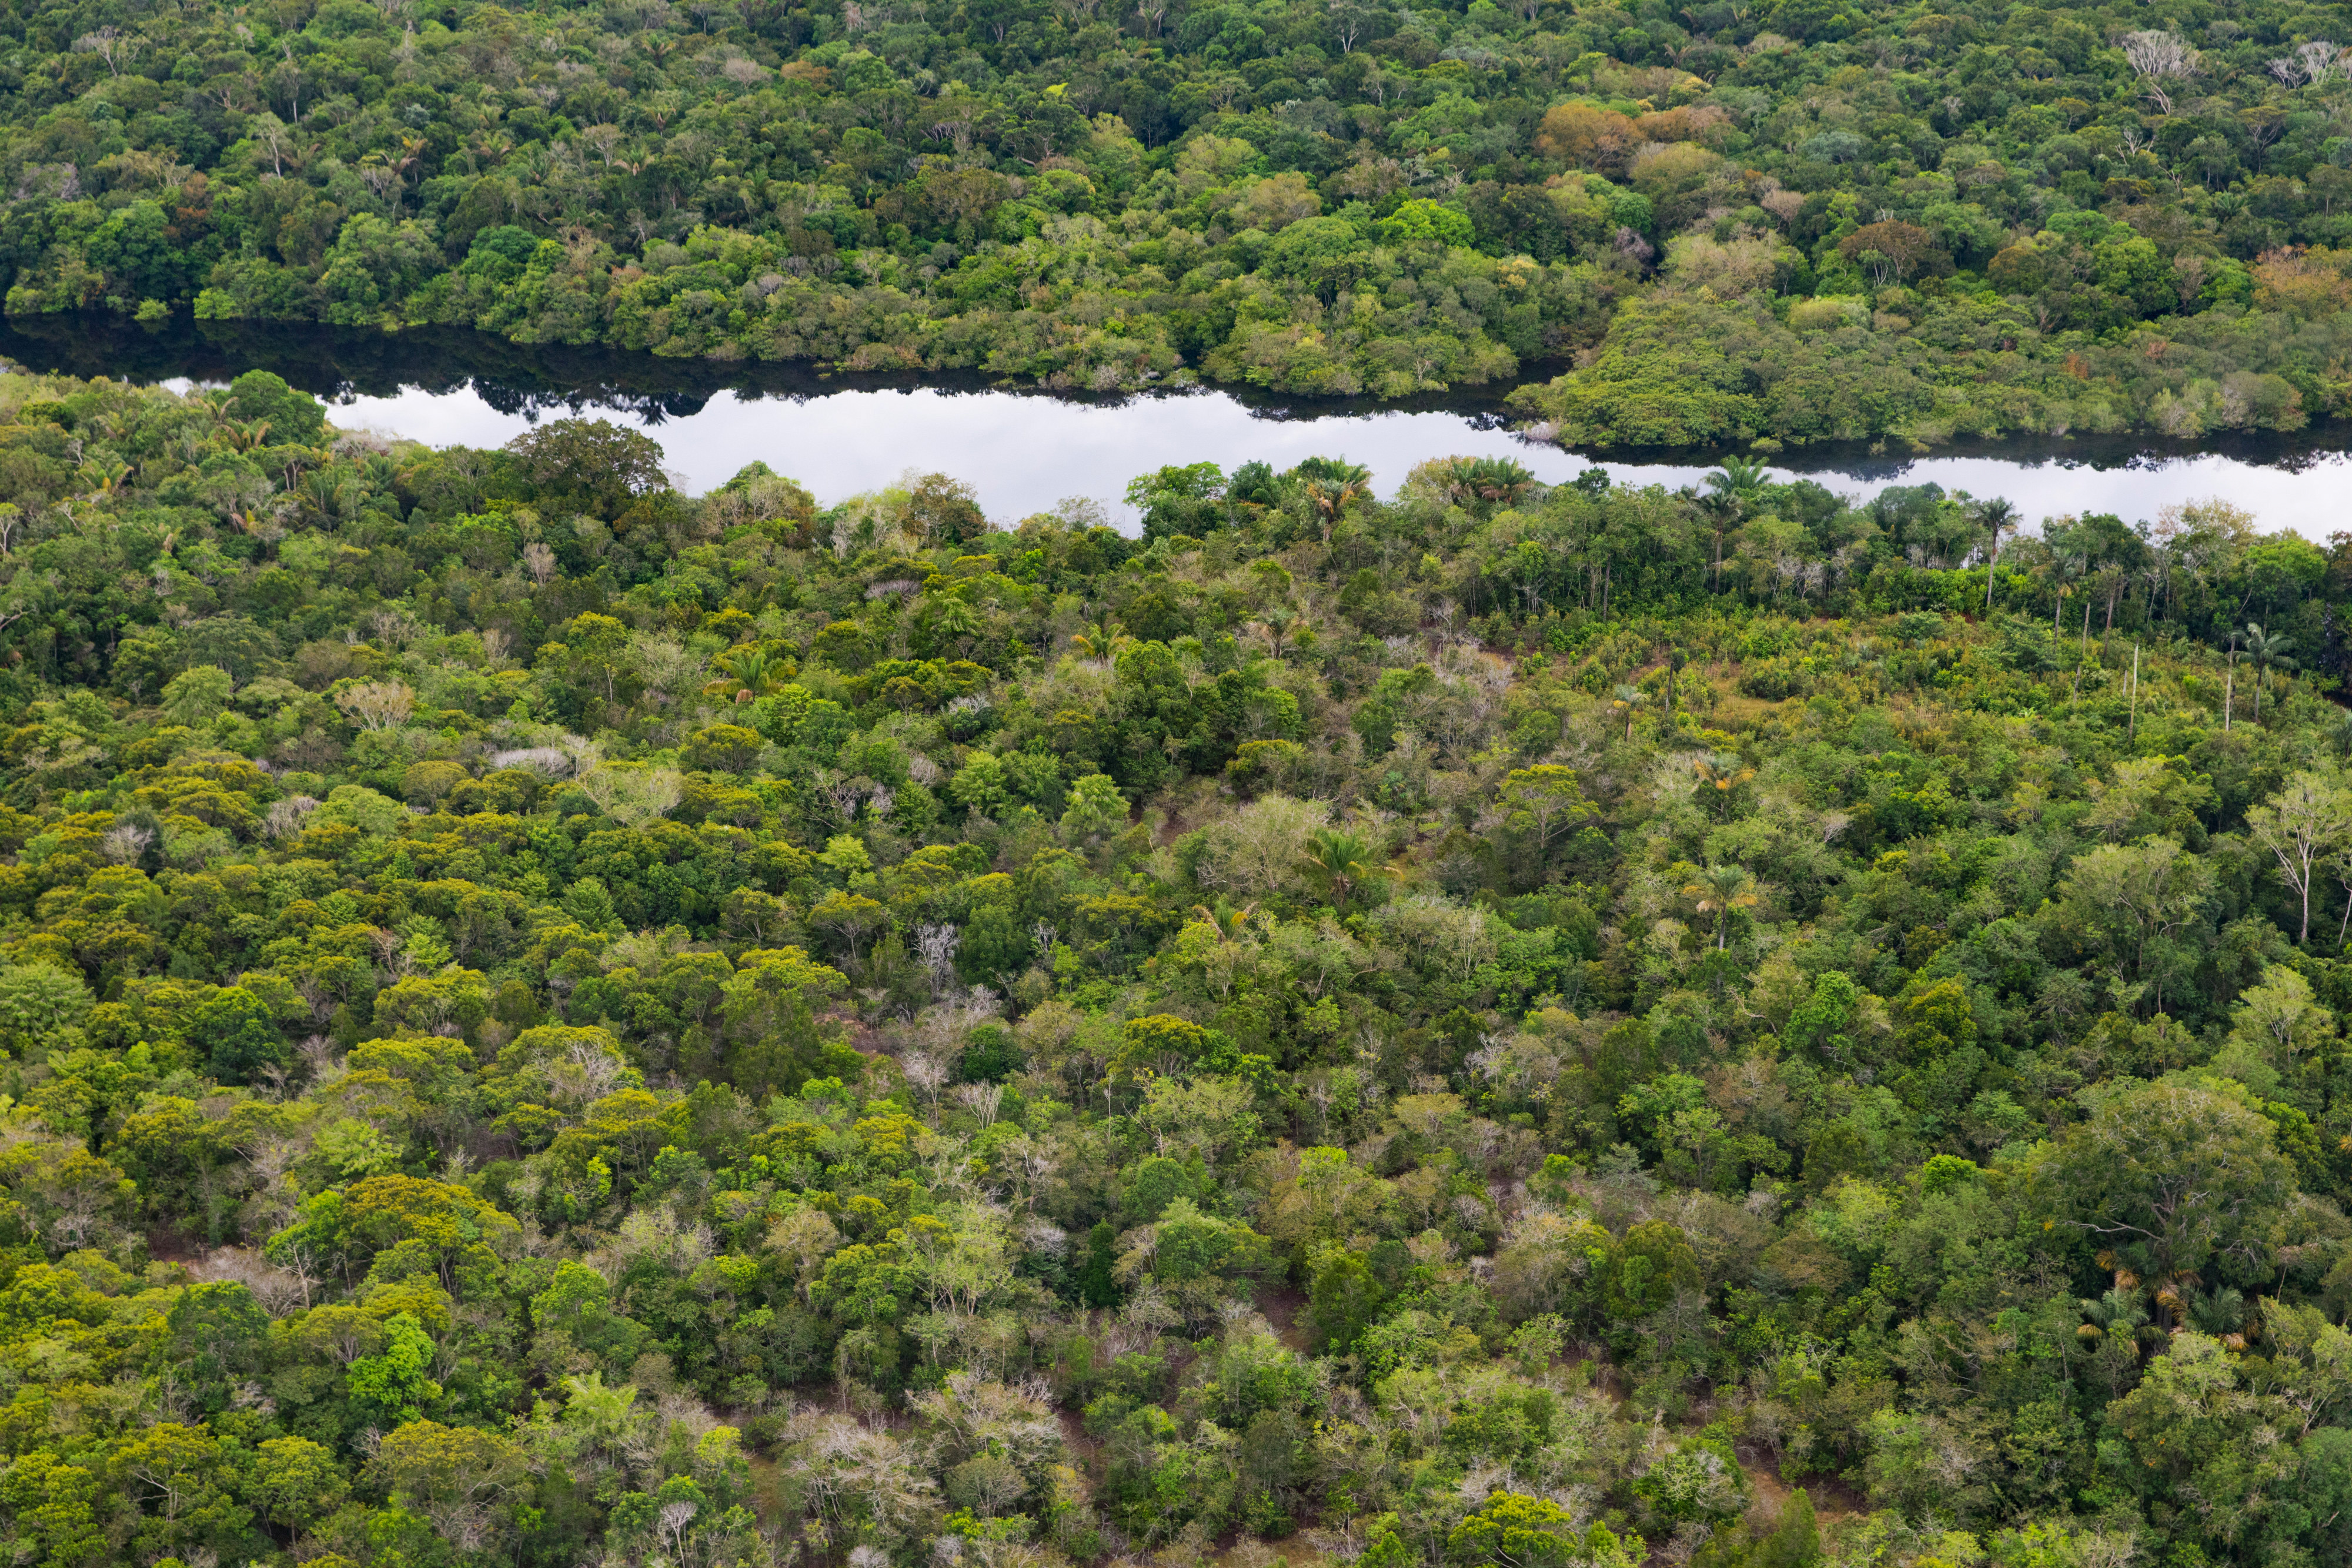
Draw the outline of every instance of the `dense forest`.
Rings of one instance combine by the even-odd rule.
[[[2322,549],[2215,502],[2021,528],[2005,504],[1916,487],[1859,506],[1731,461],[1690,491],[1536,484],[1507,461],[1433,462],[1386,497],[1343,458],[1139,476],[1140,538],[1105,527],[1099,500],[992,520],[952,476],[914,472],[830,507],[764,464],[690,498],[645,435],[593,421],[546,423],[499,451],[431,448],[332,429],[319,404],[260,371],[215,392],[0,375],[0,1542],[20,1564],[942,1568],[2319,1568],[2352,1554],[2352,727],[2341,706],[2352,539]]]
[[[874,370],[955,369],[1095,391],[1206,380],[1292,393],[1391,397],[1519,378],[1522,415],[1580,446],[1711,445],[2136,431],[2167,438],[2295,428],[2351,411],[2352,143],[2352,35],[2339,8],[2263,0],[2224,9],[2199,0],[2064,8],[1866,0],[1520,0],[1412,6],[1399,0],[551,0],[514,9],[467,0],[8,1],[0,5],[0,288],[6,312],[472,327],[519,340]]]

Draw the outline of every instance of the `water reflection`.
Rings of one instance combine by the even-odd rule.
[[[691,490],[709,489],[755,459],[798,478],[829,503],[912,468],[946,470],[974,484],[990,516],[1009,521],[1076,496],[1095,498],[1131,521],[1119,497],[1132,476],[1164,465],[1212,460],[1229,470],[1256,459],[1285,468],[1311,455],[1344,456],[1370,466],[1381,490],[1392,489],[1418,462],[1451,455],[1514,456],[1548,483],[1569,482],[1591,465],[1587,458],[1516,436],[1501,412],[1501,388],[1401,406],[1242,397],[1222,391],[1114,399],[1071,398],[989,387],[974,378],[823,377],[803,367],[663,359],[591,349],[518,345],[468,331],[382,333],[184,321],[160,329],[42,318],[0,327],[0,353],[37,371],[211,383],[261,367],[339,404],[334,422],[439,444],[498,444],[543,418],[589,412],[648,430]],[[2030,520],[2080,511],[2111,511],[2137,521],[2177,501],[2221,495],[2251,509],[2267,528],[2290,527],[2316,539],[2347,527],[2341,426],[2281,440],[2165,455],[2124,443],[2004,444],[1994,449],[1911,458],[1811,450],[1775,464],[1776,477],[1808,476],[1854,497],[1923,482],[2015,501]],[[1601,462],[1620,482],[1688,485],[1708,464]]]

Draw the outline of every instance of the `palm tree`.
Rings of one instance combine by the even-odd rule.
[[[1698,873],[1696,880],[1683,887],[1684,895],[1695,898],[1697,913],[1716,915],[1719,952],[1725,949],[1727,938],[1727,920],[1733,910],[1756,906],[1759,896],[1755,878],[1742,867],[1727,865],[1707,868]]]
[[[2268,633],[2259,623],[2248,622],[2244,632],[2247,653],[2257,667],[2258,676],[2253,717],[2255,723],[2260,723],[2260,706],[2266,683],[2267,669],[2273,665],[2291,671],[2300,666],[2287,654],[2292,646],[2292,638],[2284,633]]]
[[[1261,613],[1257,622],[1264,629],[1272,656],[1278,660],[1282,657],[1283,644],[1291,627],[1302,619],[1297,611],[1286,604],[1276,604]]]
[[[1071,634],[1071,643],[1083,658],[1108,661],[1135,641],[1126,633],[1123,624],[1114,620],[1105,619]]]
[[[2141,1340],[2150,1333],[2149,1314],[2143,1293],[2134,1285],[2118,1284],[2095,1300],[2079,1300],[2080,1311],[2086,1321],[2077,1329],[2078,1339],[2091,1344],[2104,1339],[2114,1339],[2130,1347],[2136,1359],[2139,1355]]]
[[[131,472],[131,466],[118,459],[92,458],[82,465],[79,476],[89,486],[89,493],[95,497],[113,494]]]
[[[1694,762],[1694,769],[1701,787],[1716,792],[1712,798],[1723,801],[1727,809],[1732,790],[1754,776],[1755,769],[1746,765],[1743,758],[1735,753],[1711,752],[1703,755]]]
[[[2224,733],[2231,731],[2234,697],[2234,664],[2238,653],[2239,632],[2234,630],[2230,633],[2225,685]]]
[[[1733,456],[1725,458],[1717,469],[1703,476],[1708,493],[1700,504],[1711,518],[1714,538],[1711,576],[1718,585],[1727,528],[1744,518],[1767,486],[1764,463]]]
[[[1451,462],[1446,490],[1449,498],[1459,505],[1514,503],[1534,486],[1535,477],[1528,470],[1510,458],[1491,457],[1456,458]]]
[[[2018,526],[2018,509],[2007,499],[1996,497],[1979,504],[1975,512],[1976,520],[1987,532],[1988,585],[1985,608],[1990,614],[1993,603],[1994,574],[2002,538]]]
[[[1206,905],[1195,904],[1191,912],[1196,922],[1212,925],[1226,942],[1239,942],[1256,910],[1255,903],[1237,908],[1228,901],[1221,899],[1213,909]]]
[[[1311,876],[1327,889],[1336,904],[1343,904],[1355,885],[1387,870],[1376,862],[1372,847],[1362,836],[1347,830],[1325,827],[1311,831],[1302,856]]]
[[[1632,685],[1622,684],[1615,685],[1612,706],[1624,712],[1626,718],[1626,738],[1631,741],[1634,719],[1639,709],[1650,700],[1649,694]]]
[[[244,424],[228,420],[223,422],[226,439],[234,450],[239,453],[247,453],[259,447],[265,443],[271,427],[268,420],[257,420]]]
[[[714,658],[713,668],[719,674],[701,688],[704,695],[746,703],[773,693],[788,684],[795,671],[791,662],[775,656],[756,646],[746,645],[726,651]]]
[[[1371,476],[1368,468],[1339,460],[1309,458],[1295,469],[1303,482],[1304,490],[1323,522],[1324,544],[1328,545],[1333,527],[1347,507],[1370,492]]]

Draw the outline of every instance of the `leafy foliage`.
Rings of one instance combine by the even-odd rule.
[[[764,466],[689,498],[637,438],[563,421],[500,453],[344,435],[271,377],[211,393],[0,377],[9,534],[0,551],[1,1531],[26,1562],[989,1564],[1273,1558],[1527,1567],[2314,1563],[2342,1559],[2352,1475],[2352,774],[2338,689],[2352,559],[2199,502],[2140,524],[2093,514],[2018,538],[2009,507],[1921,487],[1858,506],[1738,462],[1686,492],[1538,485],[1510,465],[1433,462],[1385,498],[1347,461],[1143,476],[1144,539],[1066,512],[992,522],[954,480],[922,475],[827,507]]]
[[[2067,12],[1964,4],[1932,11],[1815,0],[1683,7],[1533,0],[1412,9],[1335,0],[1256,5],[983,0],[945,9],[776,0],[568,1],[526,8],[387,1],[113,14],[40,3],[16,8],[0,109],[0,285],[7,312],[471,328],[516,339],[884,371],[953,368],[1093,391],[1211,381],[1309,394],[1405,395],[1546,371],[1521,408],[1576,443],[1629,446],[2142,430],[2170,437],[2294,429],[2347,410],[2352,225],[2340,25],[2272,0],[2224,18],[2125,5]],[[297,404],[242,395],[226,408],[246,442],[313,438]],[[1162,517],[1200,499],[1181,478],[1150,492]]]

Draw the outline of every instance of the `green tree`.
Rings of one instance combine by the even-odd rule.
[[[1647,1548],[1639,1536],[1620,1536],[1598,1521],[1580,1530],[1572,1514],[1550,1500],[1499,1490],[1454,1527],[1447,1538],[1445,1550],[1448,1562],[1500,1568],[1631,1568],[1643,1560]]]
[[[189,1043],[203,1052],[211,1074],[222,1083],[244,1084],[255,1082],[271,1067],[282,1067],[290,1060],[291,1051],[268,1009],[243,987],[229,987],[220,990],[188,1015],[186,1028]]]
[[[346,1385],[359,1419],[380,1427],[417,1420],[425,1406],[441,1397],[441,1387],[426,1375],[434,1358],[434,1345],[414,1315],[401,1312],[385,1320],[385,1346],[380,1354],[358,1358],[347,1369]]]
[[[1497,802],[1515,829],[1532,835],[1538,854],[1547,853],[1557,837],[1594,814],[1575,769],[1549,763],[1509,771],[1497,793]]]
[[[508,444],[525,477],[554,501],[591,511],[611,521],[644,496],[667,488],[661,445],[646,435],[601,420],[562,419],[535,427]]]
[[[298,1532],[310,1531],[340,1507],[349,1491],[349,1481],[331,1451],[299,1436],[266,1439],[257,1448],[251,1495],[273,1522]]]
[[[1066,840],[1076,841],[1121,831],[1129,822],[1129,804],[1111,779],[1099,773],[1079,778],[1071,788],[1068,805],[1059,823]]]
[[[176,675],[162,691],[162,706],[166,716],[173,723],[194,727],[207,723],[224,710],[235,685],[229,673],[215,665],[201,665]]]
[[[2213,1089],[2168,1082],[2112,1091],[2099,1097],[2089,1119],[2069,1129],[2045,1156],[2041,1168],[2053,1205],[2067,1223],[2130,1260],[2144,1278],[2172,1279],[2201,1270],[2220,1253],[2257,1264],[2267,1255],[2271,1228],[2294,1189],[2292,1167],[2277,1152],[2272,1124],[2235,1098]]]
[[[0,1045],[21,1060],[29,1052],[65,1045],[69,1030],[78,1030],[88,1019],[94,1001],[81,977],[48,962],[0,966]]]
[[[369,1465],[396,1503],[424,1514],[442,1539],[464,1551],[477,1551],[497,1540],[508,1522],[513,1501],[528,1479],[526,1456],[514,1443],[496,1434],[468,1427],[447,1427],[428,1420],[404,1424],[384,1437]]]

